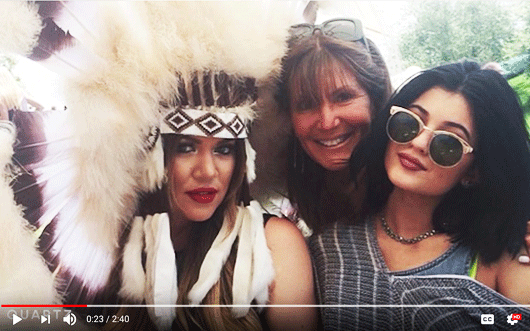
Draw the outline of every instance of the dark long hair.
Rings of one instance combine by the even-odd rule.
[[[385,128],[391,104],[407,107],[422,94],[434,87],[440,87],[448,91],[459,93],[466,99],[471,109],[478,140],[474,149],[474,160],[472,165],[478,172],[479,182],[468,189],[458,184],[445,195],[433,214],[434,227],[452,236],[453,240],[460,240],[479,253],[486,263],[497,261],[505,250],[515,255],[523,244],[526,231],[526,224],[530,216],[530,159],[529,140],[522,110],[515,93],[504,78],[498,72],[491,70],[482,70],[477,62],[464,61],[445,65],[421,72],[398,90],[391,99],[383,114],[376,117],[367,143],[360,147],[363,152],[367,173],[367,196],[364,206],[364,215],[368,216],[381,211],[394,187],[387,176],[384,164],[384,158],[389,139],[386,134]],[[359,166],[352,171],[358,171]]]
[[[365,89],[369,96],[371,110],[373,114],[384,106],[391,93],[391,85],[387,68],[377,47],[371,40],[367,40],[370,50],[360,42],[348,42],[317,33],[312,36],[291,44],[287,55],[284,59],[282,65],[283,70],[276,99],[281,109],[286,112],[290,112],[291,99],[304,100],[316,106],[321,104],[327,82],[323,78],[338,65],[355,77],[361,86]],[[351,218],[353,210],[346,196],[330,196],[324,188],[325,169],[307,155],[295,137],[291,137],[288,150],[288,169],[287,173],[288,197],[297,207],[299,214],[313,230],[318,231],[330,223],[342,218]]]

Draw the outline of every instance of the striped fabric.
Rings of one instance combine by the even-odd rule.
[[[492,305],[515,305],[515,303],[489,288],[466,276],[469,269],[472,254],[468,249],[456,243],[449,250],[436,259],[422,266],[403,272],[388,272],[375,238],[375,231],[371,221],[358,225],[336,225],[323,233],[310,238],[309,243],[314,263],[317,291],[320,304],[325,305],[321,310],[322,323],[324,330],[482,330],[485,325],[481,325],[480,320],[481,314],[495,314],[495,324],[486,326],[492,330],[530,330],[530,310],[521,307],[496,307]],[[507,314],[522,313],[522,319],[514,327],[507,323]],[[440,276],[440,266],[444,266],[445,274]],[[447,305],[465,305],[465,307],[447,307]],[[482,304],[486,307],[475,307]]]

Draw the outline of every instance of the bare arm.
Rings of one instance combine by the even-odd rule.
[[[516,257],[514,260],[510,255],[504,254],[500,261],[499,260],[496,287],[498,292],[520,304],[530,304],[530,281],[530,268],[526,265],[519,263]],[[525,247],[521,251],[522,254],[527,254]]]
[[[275,270],[275,277],[271,289],[269,305],[315,305],[315,300],[311,260],[305,240],[297,227],[291,221],[274,217],[267,222],[265,229],[267,243],[271,251]],[[314,307],[268,307],[265,313],[270,328],[274,330],[315,330],[319,311]]]

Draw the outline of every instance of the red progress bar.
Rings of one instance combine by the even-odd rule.
[[[85,304],[86,305],[1,305],[1,307],[10,308],[66,308],[83,307],[85,308],[89,307]]]

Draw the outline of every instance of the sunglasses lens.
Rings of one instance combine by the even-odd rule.
[[[299,25],[291,26],[289,30],[290,33],[292,37],[296,39],[309,37],[312,35],[313,29],[311,25],[301,24]]]
[[[410,141],[415,138],[418,134],[420,128],[420,124],[414,117],[409,114],[405,112],[397,112],[389,118],[387,126],[387,131],[390,138],[394,141],[398,143],[405,143]]]
[[[346,20],[333,20],[324,25],[322,29],[323,34],[336,38],[347,41],[356,41],[362,39],[362,32],[356,28],[356,24],[354,22]]]
[[[462,157],[463,153],[463,148],[462,144],[459,140],[454,137],[444,134],[440,134],[433,137],[430,146],[430,153],[432,160],[441,166],[448,167],[453,166],[459,162]]]

